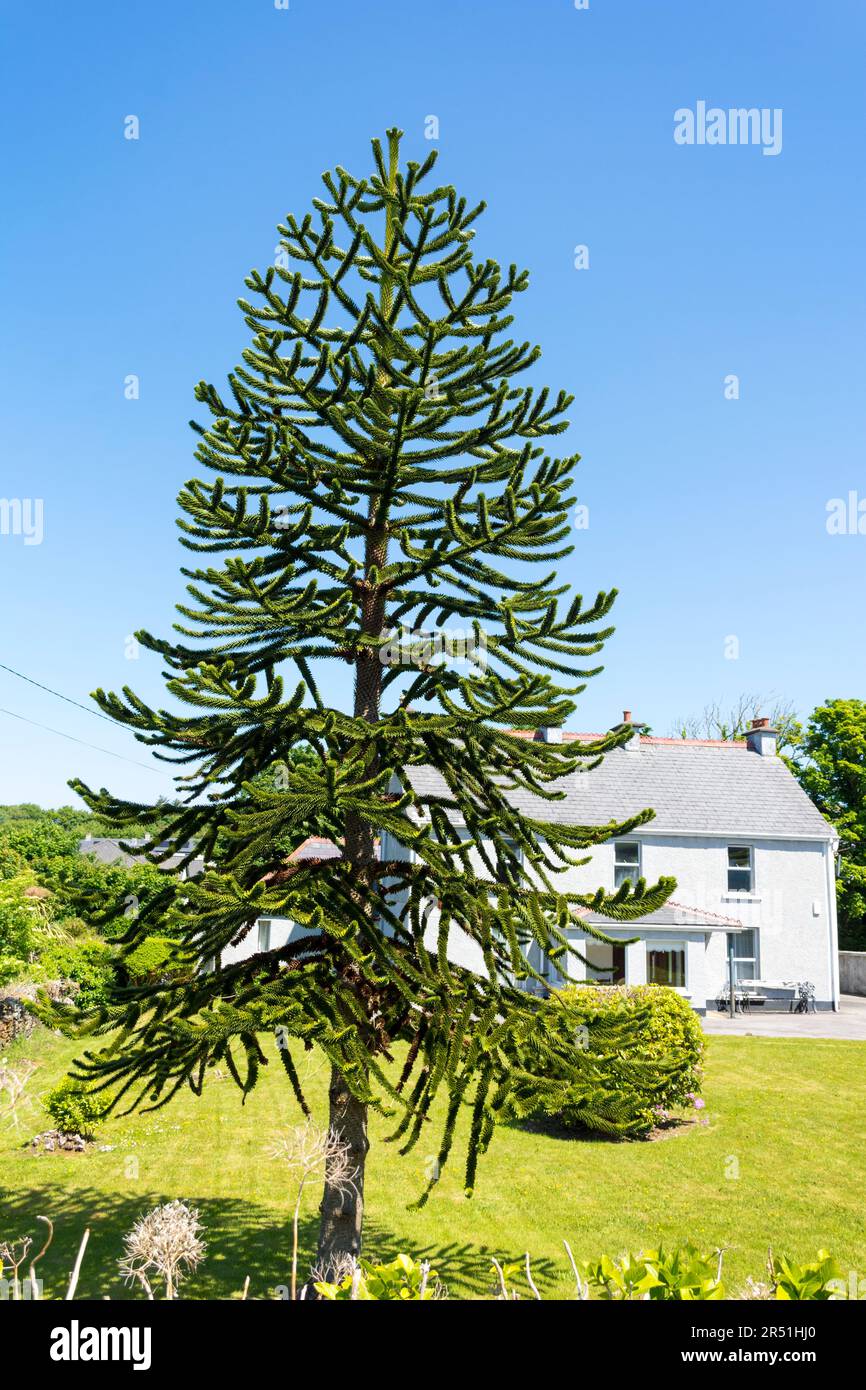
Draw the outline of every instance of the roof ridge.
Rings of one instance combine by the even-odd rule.
[[[681,746],[706,746],[739,749],[747,749],[747,743],[744,739],[730,740],[726,739],[670,737],[639,734],[641,744]],[[562,742],[585,741],[597,741],[607,738],[611,730],[604,733],[562,730]],[[510,729],[506,731],[509,735],[530,741],[534,741],[534,730],[527,730]]]

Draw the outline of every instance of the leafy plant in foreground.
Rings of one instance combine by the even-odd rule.
[[[587,1262],[583,1267],[586,1280],[600,1300],[699,1301],[724,1299],[725,1292],[721,1277],[722,1256],[720,1249],[706,1254],[690,1243],[681,1247],[666,1249],[662,1246],[650,1250],[624,1254],[615,1259],[603,1255],[600,1260]]]
[[[391,1262],[378,1264],[363,1260],[338,1283],[317,1282],[314,1287],[321,1297],[330,1301],[374,1301],[422,1301],[433,1300],[438,1296],[437,1275],[427,1262],[417,1262],[402,1252]]]

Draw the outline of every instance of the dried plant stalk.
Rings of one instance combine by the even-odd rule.
[[[352,1164],[350,1146],[334,1129],[324,1130],[310,1120],[282,1133],[275,1138],[268,1151],[273,1159],[283,1162],[296,1179],[295,1200],[293,1213],[292,1242],[291,1299],[297,1298],[297,1266],[300,1210],[305,1183],[312,1177],[327,1177],[330,1187],[345,1198],[356,1192],[355,1180],[358,1169]]]

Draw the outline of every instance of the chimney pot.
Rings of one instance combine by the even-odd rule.
[[[632,712],[629,710],[625,710],[623,713],[623,723],[628,724],[632,722]]]

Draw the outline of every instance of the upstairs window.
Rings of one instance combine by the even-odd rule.
[[[617,890],[626,880],[636,885],[640,875],[640,847],[638,842],[615,842],[614,851],[615,855],[614,866],[614,886]]]
[[[262,918],[258,923],[258,952],[268,952],[270,949],[271,937],[271,920]]]
[[[728,860],[727,887],[729,892],[751,893],[753,889],[753,877],[752,854],[750,847],[740,846],[729,846],[727,850]]]

